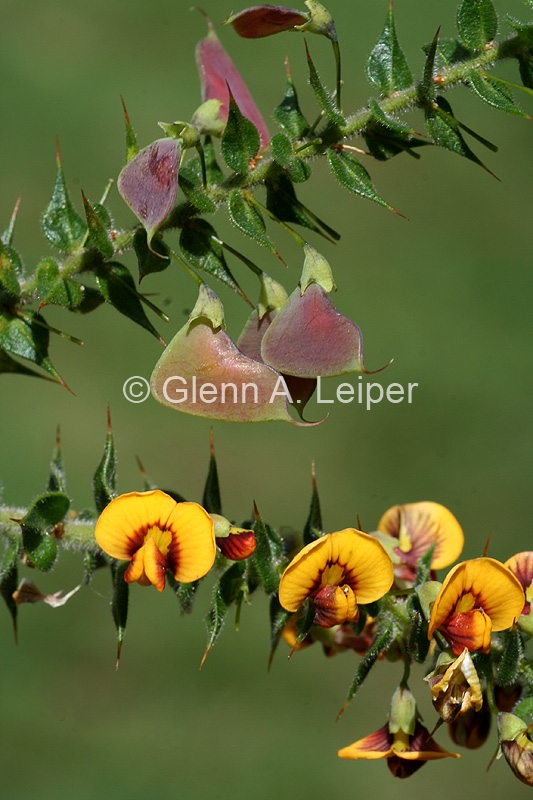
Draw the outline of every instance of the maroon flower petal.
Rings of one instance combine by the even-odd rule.
[[[260,38],[293,29],[297,25],[301,25],[308,21],[309,15],[298,10],[286,7],[267,5],[258,5],[246,9],[229,17],[224,24],[231,24],[238,35],[244,38]]]

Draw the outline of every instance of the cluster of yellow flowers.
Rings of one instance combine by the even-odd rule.
[[[360,608],[384,598],[390,592],[393,599],[417,592],[427,623],[427,638],[442,650],[433,671],[427,677],[435,707],[444,721],[453,725],[486,711],[480,680],[470,653],[490,653],[493,634],[517,626],[528,635],[533,632],[533,615],[530,604],[533,593],[533,552],[518,553],[504,564],[486,556],[458,563],[441,583],[431,579],[416,587],[417,562],[431,550],[430,576],[458,559],[464,544],[463,530],[451,512],[436,502],[422,502],[396,506],[388,510],[380,520],[377,531],[368,534],[353,528],[322,535],[300,549],[283,571],[279,583],[278,597],[281,607],[293,615],[283,629],[283,638],[296,650],[320,640],[327,655],[349,648],[365,656],[375,639],[375,619],[366,614],[363,628],[356,634],[353,625],[360,618]],[[178,582],[188,583],[204,577],[214,565],[217,547],[227,559],[242,560],[255,552],[255,532],[234,527],[223,516],[208,513],[196,502],[178,502],[162,491],[134,492],[117,497],[102,512],[94,533],[100,548],[114,559],[130,562],[123,579],[164,590],[167,569]],[[407,778],[427,760],[459,756],[440,747],[419,720],[416,704],[404,678],[393,696],[388,724],[339,751],[340,758],[386,759],[392,774]],[[501,748],[518,777],[530,785],[533,781],[533,744],[527,736],[525,724],[506,707],[499,720]],[[314,616],[304,636],[297,634],[296,621],[304,606],[311,604]],[[458,743],[465,743],[468,732],[451,734]]]

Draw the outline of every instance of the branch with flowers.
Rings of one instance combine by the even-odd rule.
[[[316,34],[331,41],[336,85],[331,93],[318,73],[307,41],[304,49],[317,110],[314,122],[303,117],[288,63],[286,92],[272,115],[281,130],[273,135],[208,19],[208,35],[196,47],[203,101],[189,122],[159,123],[165,136],[140,149],[125,104],[126,162],[117,179],[118,191],[137,219],[130,229],[117,230],[109,206],[111,182],[98,203],[82,195],[84,216],[79,215],[69,195],[58,146],[56,184],[41,223],[44,235],[56,251],[27,275],[13,243],[18,203],[0,244],[0,371],[44,377],[66,385],[49,357],[50,327],[42,313],[48,304],[87,315],[105,302],[159,339],[165,348],[152,373],[151,394],[169,408],[213,419],[243,422],[280,421],[305,426],[304,410],[322,378],[366,372],[360,327],[336,310],[329,296],[336,286],[329,260],[305,238],[311,235],[332,244],[340,235],[298,199],[297,187],[311,178],[314,159],[325,159],[332,177],[350,192],[399,214],[376,190],[362,159],[385,161],[404,153],[418,160],[422,147],[439,146],[488,170],[468,142],[495,150],[494,145],[456,117],[445,94],[460,85],[494,109],[531,119],[516,101],[512,90],[533,94],[533,24],[509,19],[510,35],[501,37],[492,0],[461,0],[457,14],[457,38],[443,41],[438,33],[426,44],[424,72],[414,79],[399,43],[391,1],[383,29],[367,60],[367,73],[376,93],[362,109],[346,112],[342,103],[341,49],[334,21],[320,2],[306,0],[307,11],[256,5],[225,20],[241,36],[255,39],[287,31]],[[476,747],[485,741],[492,716],[497,717],[500,750],[519,779],[533,786],[533,743],[528,730],[533,713],[533,664],[527,650],[532,631],[533,552],[511,554],[505,565],[486,555],[459,563],[439,582],[435,572],[449,567],[462,555],[462,527],[449,510],[434,502],[409,503],[386,510],[373,532],[352,527],[326,533],[314,473],[310,508],[300,533],[288,535],[261,518],[260,506],[238,524],[224,516],[213,440],[208,473],[200,503],[154,485],[142,470],[142,490],[117,494],[114,435],[109,421],[103,457],[93,476],[94,510],[71,511],[58,435],[45,491],[26,508],[0,507],[0,532],[5,543],[0,570],[0,590],[17,634],[19,605],[41,601],[58,608],[77,592],[42,594],[35,583],[19,576],[23,567],[50,572],[64,547],[83,557],[83,584],[89,584],[95,570],[110,569],[118,667],[127,625],[130,584],[173,591],[182,613],[191,613],[200,581],[212,580],[212,599],[206,615],[207,643],[202,665],[219,638],[230,611],[239,614],[260,588],[270,599],[270,662],[283,640],[294,654],[316,643],[330,656],[351,649],[361,657],[339,717],[380,659],[400,660],[403,669],[385,726],[339,751],[340,758],[386,760],[392,774],[405,779],[429,760],[454,756],[432,738],[439,726],[446,723],[457,746]],[[177,263],[198,286],[198,299],[187,323],[166,346],[145,310],[165,316],[136,285],[130,270],[118,259],[134,250],[141,282]],[[290,293],[233,244],[220,238],[212,221],[216,212],[226,214],[239,232],[283,261],[272,233],[276,225],[302,247],[302,274]],[[226,334],[224,305],[199,272],[233,289],[253,310],[236,343]],[[438,716],[432,732],[422,724],[410,683],[413,663],[428,665],[426,680]],[[228,263],[229,257],[259,279],[259,302],[249,301]],[[198,397],[179,398],[174,376],[210,387]],[[515,60],[521,84],[513,84],[495,74],[500,61]],[[405,119],[414,112],[424,115],[425,133],[418,133]],[[171,248],[165,235],[178,229],[179,247]]]

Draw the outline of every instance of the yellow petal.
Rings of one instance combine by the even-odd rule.
[[[193,502],[176,503],[167,521],[166,526],[173,534],[168,553],[168,563],[177,581],[188,583],[203,577],[212,567],[215,559],[216,549],[213,521],[208,513],[199,505]]]
[[[280,581],[279,600],[282,606],[289,611],[296,611],[305,600],[322,586],[347,584],[353,591],[358,604],[370,603],[382,597],[392,585],[393,577],[392,563],[384,548],[377,539],[354,529],[350,528],[339,532],[328,534],[304,547],[287,567]]]
[[[173,498],[159,490],[140,493],[134,492],[124,494],[114,499],[103,511],[96,524],[95,531],[96,540],[101,549],[113,558],[121,560],[131,560],[136,550],[143,545],[144,538],[149,528],[165,529],[169,517],[177,504]]]
[[[474,608],[482,608],[492,623],[492,630],[497,631],[504,630],[512,626],[519,616],[523,606],[524,596],[523,590],[518,580],[502,563],[494,559],[485,557],[462,562],[449,572],[435,601],[430,617],[428,637],[432,637],[434,632],[455,614],[462,598],[471,594],[475,601]],[[461,612],[466,610],[461,608]]]
[[[373,733],[339,750],[337,755],[341,758],[352,759],[358,759],[360,758],[373,760],[374,759],[387,758],[393,755],[392,742],[392,737],[389,732],[387,724]]]
[[[464,543],[464,535],[462,529],[454,515],[443,505],[430,501],[393,506],[383,515],[378,525],[378,530],[398,539],[400,547],[408,562],[414,564],[435,542],[435,549],[431,564],[432,569],[440,569],[453,563],[461,554]]]

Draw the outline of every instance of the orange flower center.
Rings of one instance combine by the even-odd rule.
[[[148,529],[144,537],[143,544],[135,552],[131,562],[124,575],[126,582],[137,582],[144,586],[152,584],[160,591],[164,590],[165,582],[165,575],[167,567],[167,556],[172,540],[172,531],[155,526]]]
[[[348,585],[336,586],[328,584],[322,587],[313,598],[315,609],[314,623],[319,626],[327,628],[348,622],[353,622],[357,620],[359,616],[359,611],[357,606],[356,597],[353,591]]]

